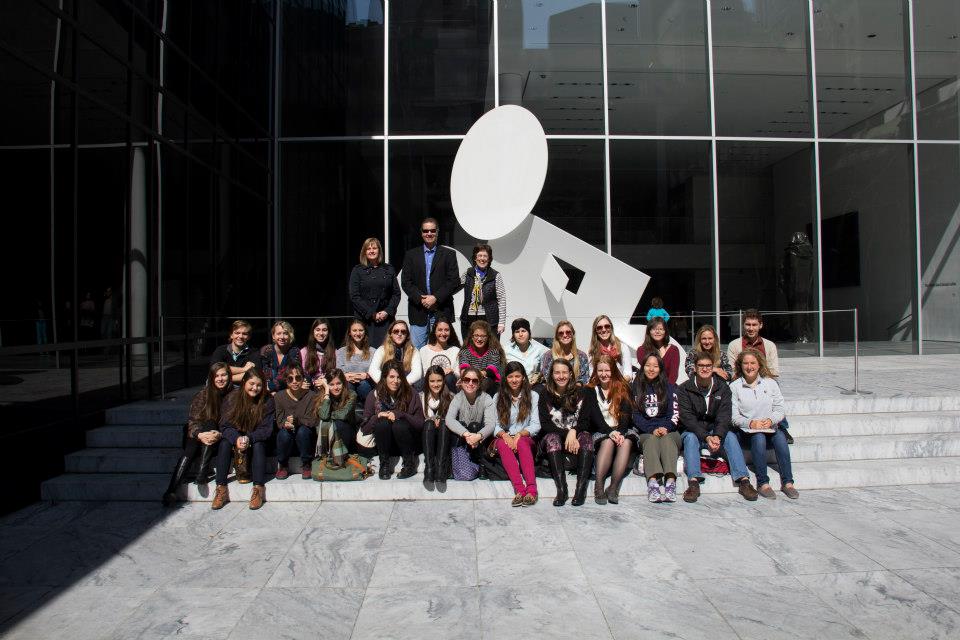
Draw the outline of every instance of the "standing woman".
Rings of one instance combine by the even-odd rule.
[[[685,371],[689,379],[696,378],[696,364],[697,350],[702,354],[707,354],[712,357],[714,364],[713,372],[724,380],[729,382],[733,376],[733,368],[729,363],[726,351],[721,349],[716,331],[712,325],[706,324],[699,328],[695,337],[695,348],[686,354]]]
[[[532,339],[531,329],[529,321],[524,318],[517,318],[512,322],[511,329],[512,334],[504,349],[507,362],[519,362],[524,366],[528,380],[532,385],[542,382],[542,376],[540,367],[543,356],[549,349],[541,343]]]
[[[209,367],[206,384],[202,390],[195,395],[189,406],[185,437],[184,450],[172,474],[169,485],[162,498],[163,506],[171,506],[176,500],[176,490],[196,456],[200,453],[200,463],[196,479],[198,485],[207,483],[209,479],[209,464],[213,456],[216,443],[221,439],[220,428],[221,407],[226,396],[231,390],[229,366],[223,362],[215,362]]]
[[[356,451],[356,410],[357,394],[349,388],[346,375],[341,369],[337,368],[326,375],[326,384],[317,393],[314,403],[314,411],[318,424],[332,423],[337,435],[345,445],[349,451]],[[325,442],[333,443],[334,433],[318,433],[319,438],[326,438]]]
[[[565,360],[570,364],[574,377],[574,381],[582,385],[588,381],[590,373],[589,358],[585,353],[577,348],[575,336],[575,329],[569,320],[562,320],[556,325],[554,338],[551,349],[544,355],[541,361],[541,371],[546,373],[552,371],[552,363],[556,360]]]
[[[469,332],[466,337],[467,343],[460,351],[458,355],[459,369],[462,377],[464,371],[469,368],[474,368],[480,372],[481,380],[481,390],[492,396],[498,390],[501,379],[501,373],[504,369],[506,357],[498,339],[493,335],[490,325],[484,320],[476,320],[469,326]]]
[[[423,415],[418,396],[407,381],[402,368],[396,361],[391,359],[384,364],[381,377],[374,391],[367,396],[364,409],[364,422],[361,431],[366,435],[374,434],[379,458],[379,479],[390,479],[392,472],[389,459],[395,442],[402,455],[403,466],[396,478],[401,479],[409,478],[416,474],[417,464],[415,453],[415,444],[420,437],[423,426]]]
[[[594,363],[592,377],[584,389],[579,430],[593,433],[594,449],[596,453],[595,502],[602,505],[608,503],[617,504],[620,485],[628,470],[633,444],[626,436],[632,426],[632,413],[634,409],[630,387],[621,374],[617,360],[604,354]],[[609,489],[604,490],[605,480],[613,467]]]
[[[540,452],[549,462],[551,476],[556,483],[557,493],[553,506],[562,506],[569,497],[566,478],[565,452],[576,457],[577,480],[575,494],[572,505],[579,506],[584,503],[593,463],[593,440],[591,432],[578,432],[579,416],[582,404],[582,387],[574,378],[573,368],[569,360],[557,359],[552,361],[544,388],[539,397],[539,414],[541,431]]]
[[[264,485],[266,472],[266,441],[272,436],[274,420],[274,400],[266,389],[263,375],[255,368],[246,372],[241,380],[240,387],[229,394],[224,404],[221,417],[221,438],[217,455],[216,478],[217,487],[211,507],[215,510],[223,508],[230,500],[227,479],[234,450],[251,455],[253,487],[249,504],[249,509],[258,510],[265,501]]]
[[[289,477],[288,463],[292,448],[295,443],[301,460],[301,469],[302,479],[311,480],[311,462],[314,456],[317,419],[315,393],[311,388],[300,364],[293,364],[287,369],[286,388],[274,395],[276,422],[278,429],[276,440],[276,451],[278,467],[275,477],[278,481]]]
[[[414,385],[421,380],[423,373],[422,363],[418,352],[410,338],[410,328],[404,320],[394,320],[389,327],[389,332],[382,345],[376,349],[368,369],[369,378],[376,384],[380,382],[383,368],[388,362],[396,362],[402,369],[409,385]]]
[[[461,313],[461,333],[466,337],[471,324],[477,320],[484,320],[496,330],[498,337],[503,333],[506,316],[506,294],[504,282],[501,274],[491,266],[493,251],[489,244],[477,243],[473,250],[473,266],[463,273],[460,283],[464,290],[464,297]]]
[[[593,322],[591,339],[588,354],[592,371],[599,358],[604,355],[609,356],[619,369],[621,376],[629,382],[633,377],[631,353],[614,334],[612,322],[607,315],[599,315]]]
[[[479,476],[481,467],[476,460],[483,450],[483,443],[493,434],[496,424],[496,414],[494,401],[491,396],[481,391],[482,376],[480,371],[474,367],[468,366],[462,370],[460,381],[461,389],[454,397],[450,404],[445,419],[446,426],[457,438],[457,442],[453,444],[452,451],[454,480],[474,480]]]
[[[306,346],[300,350],[300,358],[306,377],[306,386],[320,389],[326,380],[326,374],[336,368],[336,351],[330,333],[330,321],[322,318],[313,321]]]
[[[781,480],[781,489],[788,498],[796,499],[800,496],[794,486],[790,453],[785,430],[780,425],[785,415],[784,402],[779,385],[769,369],[764,354],[752,349],[744,349],[737,357],[735,364],[737,378],[730,386],[732,398],[732,423],[745,434],[740,441],[749,440],[754,468],[757,477],[758,493],[767,499],[775,499],[776,495],[770,486],[766,459],[769,446],[774,449]]]
[[[355,316],[367,323],[370,342],[377,345],[382,343],[387,331],[388,326],[395,316],[400,299],[400,291],[394,266],[384,263],[382,245],[378,239],[371,237],[363,242],[359,258],[359,264],[353,267],[349,281],[349,294]]]
[[[375,349],[370,348],[365,325],[362,321],[355,319],[351,323],[344,338],[342,346],[336,351],[336,368],[344,372],[348,384],[351,390],[356,393],[359,402],[363,403],[373,387],[369,373],[369,369]]]
[[[424,473],[424,483],[439,482],[443,488],[450,473],[450,448],[453,437],[452,433],[445,425],[445,420],[453,395],[445,383],[446,373],[440,365],[433,365],[428,368],[425,377],[424,391],[420,393],[420,402],[424,417],[423,438],[423,449],[425,466]]]
[[[497,421],[494,433],[497,452],[515,491],[515,495],[511,503],[513,507],[532,506],[538,501],[538,495],[535,471],[533,438],[540,431],[539,414],[539,395],[532,390],[524,366],[518,362],[510,362],[505,369],[505,384],[494,398],[497,416]]]
[[[678,377],[680,362],[680,352],[678,347],[670,342],[670,338],[666,323],[662,317],[653,317],[647,325],[644,342],[637,352],[637,362],[643,362],[647,354],[655,354],[661,359],[668,382],[672,385],[676,383]]]
[[[641,371],[634,381],[634,394],[636,401],[636,409],[633,414],[633,426],[630,434],[643,454],[644,471],[648,484],[648,498],[650,502],[676,502],[677,463],[681,440],[678,430],[679,418],[679,405],[676,387],[667,380],[663,361],[657,353],[649,353],[640,361]]]
[[[430,333],[427,344],[419,350],[422,368],[425,373],[433,366],[438,366],[444,371],[445,381],[450,389],[454,390],[458,376],[457,372],[458,356],[461,345],[451,322],[441,315],[436,321]]]
[[[281,320],[274,323],[271,329],[272,343],[263,347],[260,352],[260,369],[264,378],[265,388],[272,394],[285,388],[285,381],[288,368],[293,364],[302,365],[300,358],[300,350],[293,344],[295,338],[294,329],[289,322]]]

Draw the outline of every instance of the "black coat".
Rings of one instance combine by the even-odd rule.
[[[578,433],[584,431],[609,435],[614,429],[608,425],[602,414],[594,387],[585,386],[582,390],[583,397],[577,429]],[[630,402],[625,400],[621,402],[619,413],[619,423],[616,429],[623,435],[627,435],[627,431],[632,425],[632,416],[633,408]]]
[[[358,264],[352,270],[349,281],[349,294],[353,310],[357,317],[370,323],[377,311],[386,311],[390,318],[395,317],[400,298],[400,289],[397,283],[395,268],[389,264],[385,264],[375,267]]]
[[[722,442],[731,425],[732,403],[732,396],[728,384],[721,378],[714,373],[709,411],[703,395],[697,388],[695,378],[689,379],[680,386],[677,392],[679,403],[680,426],[683,431],[691,431],[697,435],[702,443],[711,432],[720,438]]]
[[[481,300],[485,315],[484,319],[496,330],[497,325],[504,320],[499,317],[499,303],[496,292],[496,279],[499,272],[488,266],[485,278],[481,286]],[[463,289],[464,297],[461,312],[461,317],[468,315],[476,274],[476,267],[471,267],[465,273]]]
[[[408,298],[408,312],[410,323],[419,326],[425,326],[428,321],[428,314],[442,315],[452,322],[455,318],[453,296],[460,286],[456,255],[451,249],[438,245],[432,261],[430,277],[431,293],[438,301],[432,310],[425,309],[420,302],[421,295],[427,295],[426,282],[427,275],[423,245],[420,244],[406,252],[402,266],[401,285]]]

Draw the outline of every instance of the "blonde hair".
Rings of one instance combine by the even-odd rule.
[[[615,346],[618,354],[622,356],[623,348],[621,341],[616,336],[613,330],[613,324],[611,319],[606,314],[601,314],[595,318],[592,324],[592,333],[588,353],[591,363],[595,365],[600,357],[603,355],[600,350],[600,340],[597,334],[597,325],[601,320],[605,319],[611,324],[611,330],[610,343]]]
[[[289,335],[290,341],[291,346],[295,339],[295,334],[293,326],[288,322],[284,320],[278,320],[271,326],[270,335],[272,341],[276,327],[280,327],[286,331]]]
[[[765,355],[757,350],[748,348],[740,352],[734,364],[736,377],[739,378],[743,377],[743,372],[742,365],[744,357],[749,356],[753,356],[757,360],[759,367],[758,376],[764,378],[777,378],[769,369]]]
[[[561,320],[555,327],[555,331],[551,351],[554,360],[567,360],[571,365],[574,379],[579,381],[580,373],[578,351],[576,340],[576,332],[572,323],[567,320]],[[568,326],[572,333],[572,339],[570,347],[571,351],[569,356],[565,356],[561,350],[559,338],[559,331],[562,326]]]
[[[720,363],[721,353],[719,342],[719,337],[715,328],[711,325],[705,324],[698,329],[695,336],[695,350],[708,355],[713,359],[714,364]],[[708,351],[706,351],[702,348],[700,340],[702,335],[708,331],[714,335],[714,346]]]
[[[369,237],[363,241],[359,256],[359,263],[364,266],[369,266],[369,262],[366,256],[366,250],[371,244],[375,244],[378,249],[378,262],[383,265],[384,261],[383,250],[381,242],[375,237]]]
[[[409,326],[406,321],[397,319],[392,322],[389,327],[382,346],[384,351],[383,356],[383,362],[386,363],[395,359],[396,347],[392,339],[392,333],[394,328],[398,325],[403,325],[407,330],[407,335],[404,347],[403,358],[403,366],[405,375],[411,371],[412,367],[413,358],[417,353],[411,338]]]

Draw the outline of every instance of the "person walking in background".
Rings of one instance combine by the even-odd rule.
[[[669,322],[670,318],[670,314],[665,310],[662,298],[658,297],[653,297],[651,301],[651,307],[648,311],[646,318],[648,324],[653,318],[658,317],[662,318],[665,322]]]
[[[395,316],[400,298],[400,289],[397,281],[395,268],[391,264],[384,263],[383,250],[379,239],[372,237],[363,241],[358,264],[354,266],[350,274],[348,290],[354,314],[366,324],[370,343],[377,345],[382,343],[389,325]]]
[[[411,337],[416,348],[420,349],[426,344],[429,333],[438,316],[442,315],[452,322],[455,318],[453,295],[460,287],[460,279],[455,252],[438,244],[439,224],[433,217],[427,217],[420,224],[422,244],[407,251],[403,261],[401,280],[402,289],[408,295],[408,315],[411,327]]]
[[[477,243],[473,250],[473,259],[474,265],[465,271],[461,279],[461,284],[464,290],[464,299],[461,311],[461,334],[466,336],[470,326],[475,320],[485,320],[496,332],[498,337],[503,333],[506,314],[506,292],[502,275],[492,267],[493,250],[489,244]]]

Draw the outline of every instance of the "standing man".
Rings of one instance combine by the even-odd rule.
[[[776,345],[771,341],[761,337],[760,332],[763,326],[762,316],[757,309],[746,309],[743,315],[742,337],[729,343],[727,351],[729,363],[734,363],[743,349],[749,348],[758,351],[764,355],[769,369],[774,376],[779,376],[778,354]]]
[[[423,244],[407,251],[402,265],[401,286],[408,297],[408,313],[412,339],[417,349],[422,348],[427,342],[429,334],[438,316],[443,316],[452,323],[455,318],[452,297],[460,285],[456,256],[451,249],[438,245],[439,222],[428,216],[421,223],[420,228]]]

